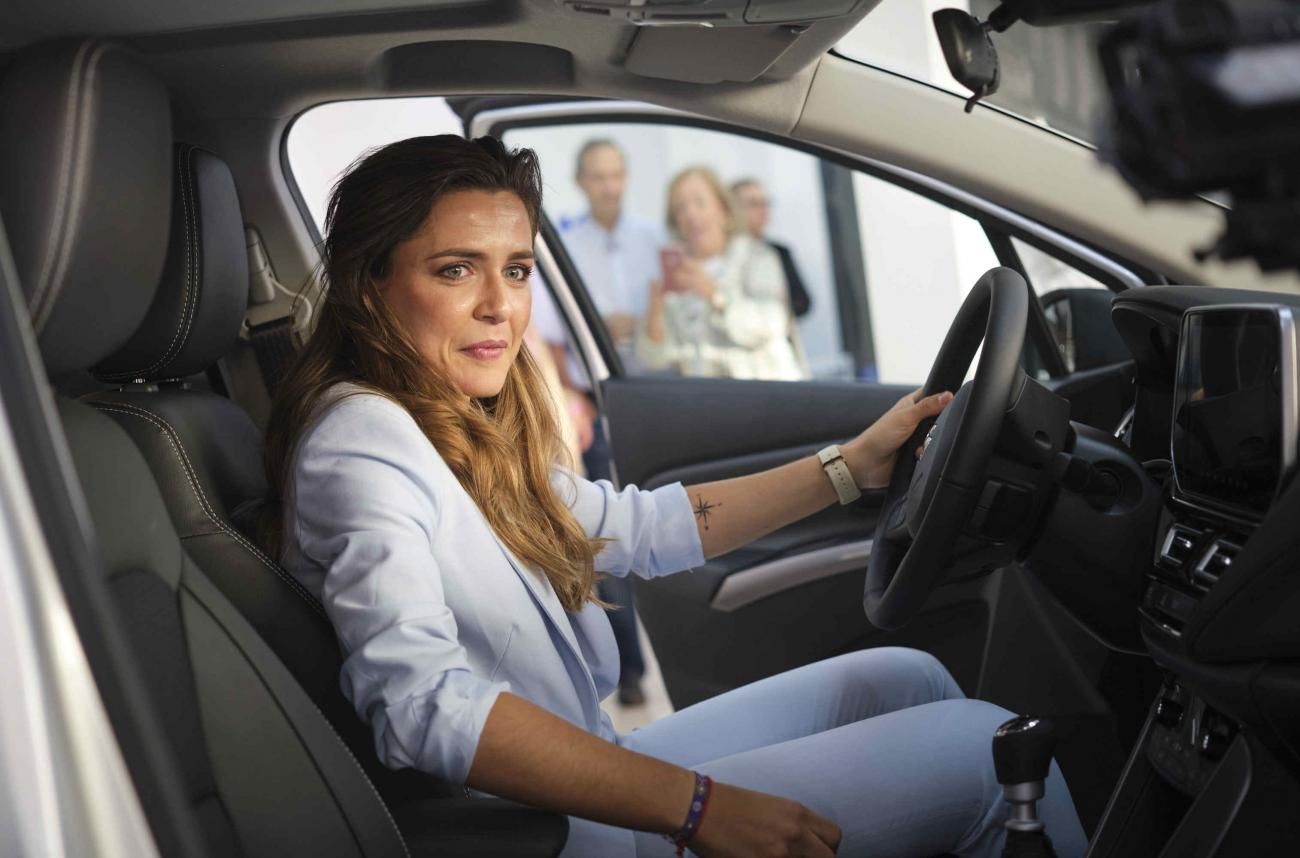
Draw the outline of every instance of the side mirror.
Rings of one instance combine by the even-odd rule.
[[[996,92],[1000,83],[1000,68],[997,52],[989,35],[993,27],[960,9],[948,8],[935,11],[932,18],[938,39],[952,77],[974,94],[966,103],[965,111],[969,113],[979,100]]]

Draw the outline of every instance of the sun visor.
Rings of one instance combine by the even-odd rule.
[[[601,17],[612,22],[635,25],[638,29],[627,50],[624,64],[628,71],[646,77],[700,84],[752,81],[769,71],[806,32],[842,24],[847,28],[880,0],[553,0],[563,12],[588,18]]]
[[[773,65],[800,36],[787,27],[765,27],[680,29],[676,28],[643,28],[638,31],[627,53],[624,64],[629,71],[642,76],[701,84],[753,81]]]

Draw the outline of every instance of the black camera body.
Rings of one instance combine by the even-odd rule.
[[[1182,2],[1154,4],[1143,15],[1118,23],[1097,45],[1113,106],[1102,139],[1102,153],[1145,198],[1174,198],[1222,194],[1226,207],[1226,229],[1215,246],[1200,253],[1225,258],[1253,257],[1263,269],[1300,268],[1300,5],[1287,2]]]

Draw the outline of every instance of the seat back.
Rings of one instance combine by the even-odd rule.
[[[180,769],[182,783],[211,856],[260,856],[307,855],[365,858],[408,855],[400,832],[355,759],[270,648],[189,557],[175,531],[147,464],[129,436],[109,418],[83,403],[61,398],[58,409],[96,533],[109,591],[163,726],[163,741]]]
[[[206,850],[213,856],[321,855],[342,858],[395,858],[408,855],[402,836],[363,771],[306,694],[255,631],[191,560],[137,445],[111,418],[84,404],[61,397],[58,406],[108,593],[140,669],[172,780],[179,782]],[[13,253],[47,372],[55,383],[121,349],[150,308],[163,261],[170,196],[170,120],[166,92],[131,53],[117,46],[94,41],[33,49],[12,61],[0,86],[0,162],[10,166],[19,154],[29,158],[21,175],[8,169],[0,178],[0,209],[21,229],[11,231]]]
[[[165,504],[190,556],[276,653],[341,736],[389,803],[454,794],[452,787],[422,772],[389,770],[378,761],[371,732],[338,689],[342,659],[334,632],[319,602],[257,545],[254,523],[268,492],[262,464],[262,437],[249,416],[228,398],[188,384],[186,379],[210,367],[235,344],[247,304],[248,282],[242,217],[233,177],[222,159],[197,147],[178,143],[174,153],[171,231],[160,285],[141,327],[119,350],[93,368],[97,379],[124,386],[82,399],[119,424],[139,446],[162,491]]]

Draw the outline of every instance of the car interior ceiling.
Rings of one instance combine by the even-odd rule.
[[[67,489],[90,517],[84,561],[59,567],[78,629],[99,631],[86,644],[113,724],[161,855],[556,855],[568,834],[565,817],[498,799],[484,799],[419,772],[386,770],[376,759],[370,731],[338,692],[339,652],[323,607],[259,548],[258,521],[268,491],[260,457],[266,370],[240,335],[249,302],[245,218],[237,187],[258,196],[258,227],[288,271],[307,270],[315,252],[284,179],[260,181],[282,166],[279,135],[286,117],[321,99],[373,95],[377,83],[384,94],[493,91],[517,82],[515,70],[495,81],[480,74],[492,66],[535,69],[536,92],[632,95],[685,105],[700,91],[693,83],[655,76],[680,60],[682,41],[648,42],[630,71],[607,60],[614,25],[597,19],[555,22],[526,3],[449,2],[435,11],[425,2],[375,4],[369,37],[356,18],[294,18],[292,2],[268,7],[266,20],[199,18],[198,6],[175,5],[148,26],[98,16],[98,3],[54,2],[26,17],[0,43],[0,211],[77,481]],[[1135,841],[1112,834],[1091,854],[1119,856],[1139,841],[1154,854],[1192,801],[1137,777],[1131,760],[1114,795],[1123,751],[1151,742],[1159,725],[1147,703],[1175,699],[1144,655],[1111,652],[1062,603],[1079,604],[1079,592],[1002,582],[996,617],[964,615],[972,582],[931,623],[1024,625],[1062,649],[1077,649],[1114,698],[1132,705],[1116,723],[1083,724],[1070,753],[1083,756],[1096,731],[1119,730],[1099,744],[1088,813],[1095,828],[1107,797],[1163,819]],[[814,62],[875,3],[864,2],[849,17],[812,24],[755,69],[702,67],[695,74],[725,76],[701,104],[784,134],[797,125]],[[1137,359],[1138,411],[1152,416],[1171,406],[1169,333],[1186,309],[1222,298],[1173,286],[1145,301],[1116,302],[1115,329]],[[258,42],[344,32],[360,59],[324,87],[312,83],[313,69],[257,48]],[[1282,763],[1296,730],[1257,728],[1264,744],[1249,736],[1258,783],[1294,796],[1294,762]],[[1260,722],[1273,723],[1294,713],[1294,676],[1258,668],[1274,684],[1271,698],[1259,692]],[[130,47],[99,39],[45,42],[74,11],[94,30],[123,37]],[[1132,442],[1157,458],[1169,442],[1149,416]],[[1013,673],[1035,656],[1009,646],[982,654]],[[1145,638],[1126,643],[1163,653],[1162,664],[1187,664],[1167,640]],[[663,400],[614,402],[633,423]],[[705,419],[717,402],[707,393],[682,405]],[[231,79],[228,89],[195,82],[212,75],[211,57]],[[550,49],[538,21],[564,32]],[[1207,670],[1198,689],[1227,681]],[[428,32],[429,42],[413,42],[401,32]],[[1198,517],[1198,540],[1215,529]],[[1180,854],[1209,856],[1216,844]],[[1192,707],[1186,688],[1176,705]]]
[[[1025,135],[1018,119],[987,109],[966,116],[950,109],[957,99],[921,86],[903,86],[899,77],[840,58],[831,50],[844,33],[869,17],[876,0],[860,0],[845,16],[811,22],[765,69],[737,71],[731,80],[702,84],[672,77],[690,55],[745,55],[751,51],[694,46],[655,36],[653,68],[628,68],[628,52],[654,28],[637,28],[599,14],[560,14],[555,0],[459,0],[442,3],[350,3],[327,9],[293,0],[264,4],[222,4],[203,10],[59,0],[27,6],[0,34],[0,61],[25,44],[92,33],[118,39],[139,51],[172,92],[177,136],[217,152],[230,163],[241,191],[246,219],[257,227],[281,280],[292,287],[307,282],[316,260],[313,235],[302,225],[301,208],[283,164],[282,139],[297,115],[318,104],[342,99],[431,95],[519,94],[640,100],[883,160],[938,177],[1128,256],[1181,281],[1224,285],[1258,281],[1258,273],[1246,265],[1196,264],[1189,251],[1218,223],[1212,206],[1145,208],[1125,186],[1097,165],[1092,152],[1048,135]],[[1298,288],[1295,275],[1277,271],[1271,278],[1280,289]],[[1093,200],[1066,213],[1054,199]],[[929,127],[927,146],[916,146],[915,127]]]

